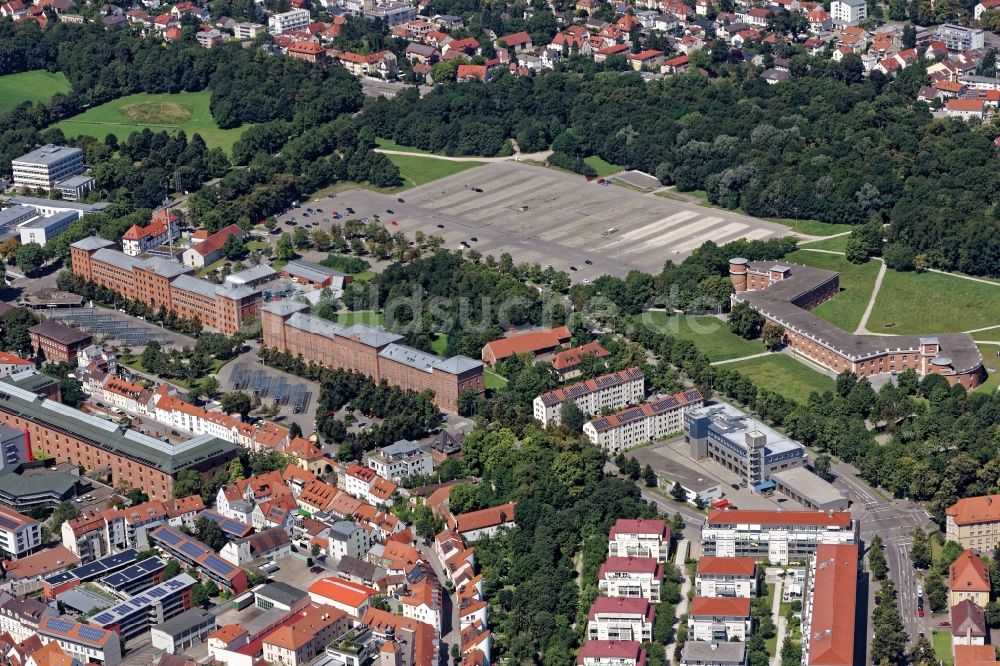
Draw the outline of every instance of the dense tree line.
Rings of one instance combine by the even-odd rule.
[[[1000,174],[991,166],[997,155],[995,126],[976,128],[960,121],[933,119],[926,105],[913,101],[924,76],[922,67],[907,68],[892,82],[877,73],[863,79],[859,63],[849,56],[841,63],[799,56],[793,79],[774,87],[755,76],[710,79],[693,75],[646,83],[637,75],[594,70],[578,60],[528,80],[501,75],[487,83],[457,83],[438,86],[422,99],[414,91],[368,104],[361,120],[377,134],[406,145],[453,154],[496,155],[508,140],[529,131],[557,152],[556,161],[597,155],[612,163],[641,169],[682,191],[705,190],[711,202],[764,217],[787,217],[856,224],[875,219],[890,222],[889,240],[903,244],[933,267],[989,275],[1000,275]]]

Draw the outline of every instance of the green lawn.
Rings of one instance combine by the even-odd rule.
[[[840,281],[841,293],[812,310],[814,314],[850,332],[854,331],[860,322],[871,295],[880,264],[874,260],[860,265],[849,263],[843,256],[800,250],[786,256],[787,261],[840,272]]]
[[[269,246],[267,242],[261,241],[250,241],[245,243],[245,247],[248,251],[252,251],[257,250],[259,251],[264,249]]]
[[[995,327],[979,331],[975,333],[971,334],[974,340],[988,340],[995,341],[1000,340],[1000,326]]]
[[[984,344],[978,346],[983,358],[983,365],[989,374],[986,382],[975,390],[986,393],[992,392],[1000,389],[1000,359],[997,355],[1000,350],[1000,345]],[[990,372],[991,368],[996,371]]]
[[[849,225],[825,223],[815,220],[803,220],[787,218],[760,218],[766,221],[791,227],[793,231],[812,236],[828,236],[845,232],[853,228]]]
[[[226,130],[220,129],[212,117],[209,108],[211,91],[205,90],[195,93],[185,92],[173,94],[139,94],[127,96],[89,109],[83,113],[55,124],[69,137],[88,135],[101,140],[109,133],[116,135],[123,142],[131,133],[148,127],[155,132],[165,130],[172,132],[183,130],[189,138],[195,133],[200,134],[208,147],[220,147],[228,152],[245,127]]]
[[[839,252],[845,252],[849,235],[831,237],[813,242],[801,243],[799,247],[829,250]]]
[[[833,390],[835,382],[831,378],[814,370],[785,354],[776,354],[764,357],[731,363],[723,367],[734,369],[753,380],[758,387],[772,390],[790,399],[805,403],[810,393]]]
[[[709,316],[670,316],[660,310],[648,313],[652,322],[661,332],[691,341],[705,354],[713,361],[727,360],[762,353],[764,348],[760,340],[746,340],[730,332],[727,324],[717,318]]]
[[[388,155],[389,159],[397,166],[404,181],[403,190],[421,185],[484,164],[483,162],[473,161],[457,161],[443,160],[416,155],[412,156],[406,155]]]
[[[44,70],[34,70],[27,72],[0,76],[0,114],[9,111],[26,101],[34,102],[38,101],[49,102],[55,93],[69,93],[70,85],[66,78],[61,72],[51,73]]]
[[[380,138],[376,138],[376,146],[383,149],[418,154],[432,154],[427,151],[421,149],[400,145],[390,139]]]
[[[916,334],[956,332],[1000,324],[1000,287],[937,273],[900,272],[888,270],[868,324],[868,330],[877,333]]]
[[[952,637],[950,631],[933,631],[933,645],[936,656],[940,662],[946,666],[950,666],[954,663],[952,653]]]
[[[486,368],[484,371],[484,384],[487,389],[495,390],[503,387],[507,384],[508,380],[490,369]]]
[[[350,311],[337,313],[337,323],[347,326],[358,324],[364,324],[370,326],[385,326],[385,315],[372,311]]]
[[[444,357],[446,353],[448,338],[447,334],[438,334],[432,343],[431,348],[434,353],[439,356]]]
[[[618,173],[622,171],[623,167],[619,165],[612,164],[597,156],[591,156],[584,159],[584,163],[592,167],[596,172],[599,177],[604,177]]]
[[[367,281],[372,279],[377,274],[371,270],[367,270],[353,275],[354,281]]]

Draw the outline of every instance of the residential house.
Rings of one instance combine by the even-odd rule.
[[[720,557],[702,556],[698,561],[695,582],[695,594],[701,597],[732,597],[751,598],[757,596],[756,560],[748,557]]]
[[[655,607],[647,600],[642,598],[596,597],[588,612],[588,640],[636,641],[641,642],[651,642]]]
[[[644,666],[646,659],[646,651],[642,649],[638,641],[611,641],[589,640],[580,648],[576,662],[578,666]]]
[[[985,120],[987,114],[985,101],[981,99],[951,99],[947,101],[945,109],[948,117],[955,118],[967,121],[975,119],[980,121]]]
[[[983,609],[970,599],[964,599],[950,608],[950,614],[952,641],[952,645],[984,645],[988,630]]]
[[[959,556],[949,567],[950,606],[955,606],[961,601],[967,599],[984,608],[990,602],[990,575],[982,559],[971,550],[965,550]]]
[[[670,531],[664,520],[650,519],[618,519],[609,532],[609,547],[608,554],[612,557],[625,557],[654,558],[660,561],[667,561],[670,547]]]
[[[608,596],[617,597],[643,598],[653,603],[659,603],[661,584],[663,576],[663,565],[654,558],[643,558],[610,556],[603,564],[599,573],[599,588],[601,593]]]
[[[691,600],[688,616],[688,634],[691,640],[700,641],[744,641],[750,636],[751,628],[750,599],[738,597],[729,598],[721,597],[696,597]]]

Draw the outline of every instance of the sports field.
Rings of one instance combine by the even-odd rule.
[[[811,312],[849,332],[853,332],[860,322],[871,295],[879,268],[879,262],[872,261],[859,265],[850,263],[842,256],[805,250],[799,250],[786,256],[786,261],[839,272],[841,292],[833,298],[823,303]]]
[[[34,102],[39,101],[48,102],[55,93],[68,93],[70,89],[69,83],[62,73],[51,73],[44,70],[34,70],[27,72],[0,76],[0,113],[9,111],[26,101]]]
[[[196,93],[185,92],[173,94],[139,94],[127,96],[95,107],[55,125],[68,137],[88,135],[102,140],[108,134],[114,134],[121,141],[126,140],[131,133],[149,127],[153,132],[183,130],[189,138],[195,133],[200,134],[208,147],[220,147],[228,152],[245,127],[224,130],[219,128],[212,117],[209,108],[211,91],[206,90]]]

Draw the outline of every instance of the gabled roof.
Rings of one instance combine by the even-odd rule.
[[[459,533],[463,533],[502,525],[514,522],[516,502],[511,502],[506,504],[457,515],[452,517],[453,526]]]
[[[609,597],[597,597],[592,604],[588,612],[588,619],[593,621],[598,614],[635,615],[644,617],[646,622],[653,622],[655,607],[647,599],[641,598]]]
[[[949,567],[949,588],[953,593],[960,592],[990,592],[990,579],[988,570],[980,557],[971,551],[965,550],[958,557]]]
[[[670,532],[664,520],[654,519],[643,519],[618,519],[609,532],[609,540],[616,540],[618,535],[627,534],[654,535],[662,539],[669,539]]]
[[[963,638],[969,635],[973,637],[985,637],[987,630],[984,610],[969,599],[964,599],[950,609],[952,635],[957,638]]]
[[[854,544],[822,544],[817,547],[814,574],[814,599],[823,601],[814,604],[809,627],[810,635],[809,664],[821,664],[825,666],[852,666],[854,653],[855,618],[857,599],[858,569],[858,546]]]
[[[746,618],[750,617],[750,599],[734,597],[730,598],[722,597],[694,597],[691,602],[689,616],[694,617],[702,617],[706,616]]]
[[[553,348],[571,339],[572,335],[566,325],[556,328],[530,332],[489,342],[485,345],[484,350],[488,349],[495,359],[500,360],[519,353],[533,353],[540,350]]]

